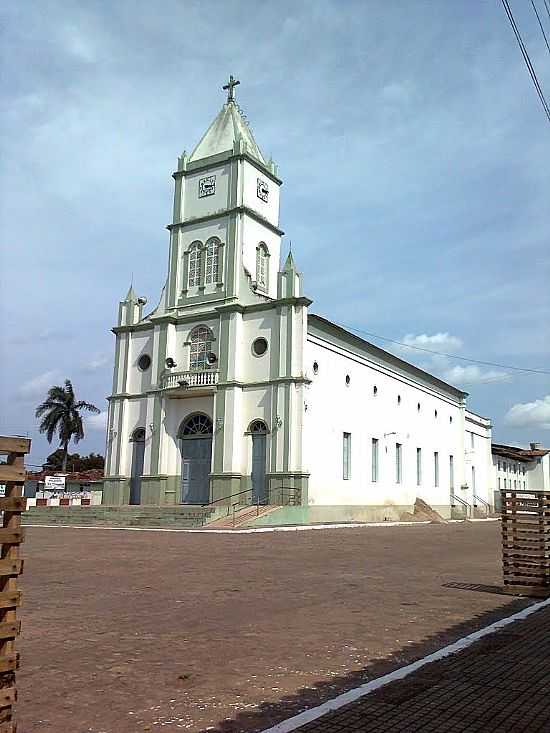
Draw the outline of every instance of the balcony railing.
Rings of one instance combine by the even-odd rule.
[[[163,389],[180,389],[214,387],[218,382],[218,378],[219,374],[218,370],[204,370],[200,371],[194,371],[174,372],[163,375],[161,383]]]

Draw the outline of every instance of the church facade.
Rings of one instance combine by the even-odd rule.
[[[279,199],[281,183],[275,163],[263,156],[234,98],[235,83],[231,77],[227,101],[191,154],[179,156],[176,173],[167,280],[157,307],[145,314],[146,299],[137,295],[132,286],[119,306],[113,384],[109,406],[104,504],[153,504],[262,503],[287,507],[292,521],[320,521],[328,519],[395,519],[420,497],[447,516],[456,508],[469,512],[491,501],[491,422],[466,410],[467,394],[313,313],[291,253],[280,266],[282,232],[279,226]]]

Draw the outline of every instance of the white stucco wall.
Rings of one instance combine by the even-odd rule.
[[[182,221],[215,213],[227,207],[229,202],[230,162],[212,167],[206,171],[188,173],[183,179],[182,192]],[[199,198],[199,180],[210,176],[215,176],[215,194]]]
[[[242,204],[256,211],[273,225],[278,226],[279,214],[279,185],[266,176],[264,172],[254,166],[248,161],[242,161],[242,172],[239,182],[241,185],[240,193]],[[257,182],[260,178],[268,187],[268,201],[265,202],[257,196]]]
[[[305,392],[304,444],[306,468],[310,469],[309,504],[372,505],[390,504],[412,505],[417,495],[434,506],[450,504],[449,456],[454,455],[454,484],[456,489],[463,481],[463,411],[457,399],[441,395],[427,385],[423,385],[308,334],[305,352],[306,373],[314,380]],[[351,432],[351,479],[343,479],[343,432]],[[372,482],[371,449],[373,437],[378,439],[379,463],[378,481]],[[396,483],[395,443],[402,444],[402,479],[400,485]],[[422,485],[417,486],[417,448],[422,448]],[[439,453],[439,487],[434,484],[434,451]],[[319,365],[318,375],[313,374],[313,362]],[[350,376],[350,384],[346,386],[346,375]]]

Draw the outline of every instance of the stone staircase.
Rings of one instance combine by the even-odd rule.
[[[214,511],[211,507],[206,507],[186,505],[168,506],[107,506],[98,506],[46,507],[30,507],[22,516],[22,521],[24,525],[38,524],[68,526],[101,526],[124,527],[168,528],[200,528],[206,523]]]
[[[223,528],[236,528],[243,527],[257,518],[257,517],[264,516],[280,508],[280,505],[253,505],[251,506],[246,506],[226,516],[223,516],[208,523],[208,528],[222,529]]]

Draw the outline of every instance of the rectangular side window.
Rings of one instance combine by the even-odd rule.
[[[379,474],[378,451],[378,439],[373,438],[371,447],[372,461],[372,482],[377,482]]]
[[[416,451],[416,458],[417,480],[417,485],[420,486],[422,481],[422,465],[421,448],[417,448]]]
[[[396,483],[400,484],[402,480],[402,444],[396,443],[395,448],[396,472]]]
[[[472,489],[474,493],[476,489],[476,479],[475,466],[472,466],[471,470],[472,482]]]
[[[438,487],[439,485],[439,456],[438,452],[434,452],[434,486]]]
[[[351,476],[351,434],[344,431],[343,436],[343,480],[349,480]]]
[[[454,488],[454,456],[450,454],[449,459],[449,475],[450,489],[453,490]]]

